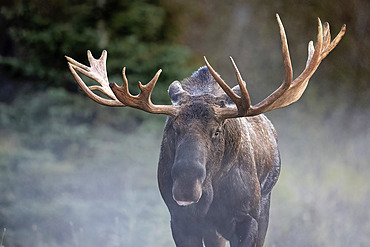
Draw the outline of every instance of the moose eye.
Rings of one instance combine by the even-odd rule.
[[[218,136],[219,135],[221,131],[219,130],[217,130],[214,132],[214,136]]]

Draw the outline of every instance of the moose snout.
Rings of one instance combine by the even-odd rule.
[[[206,161],[206,149],[203,142],[199,138],[199,136],[192,134],[188,134],[180,141],[176,151],[175,159],[171,171],[171,176],[173,181],[172,192],[173,199],[181,206],[186,206],[198,202],[202,195],[202,184],[206,176],[206,169],[205,165]]]
[[[179,206],[187,206],[198,202],[200,199],[202,195],[202,183],[198,178],[194,181],[182,181],[180,179],[176,180],[175,179],[172,190],[172,194],[173,198]]]
[[[173,199],[181,206],[186,206],[195,203],[199,201],[202,195],[202,184],[205,178],[206,171],[204,166],[199,162],[195,162],[191,163],[187,162],[186,163],[180,162],[176,162],[172,170],[172,177],[173,181],[172,192]]]

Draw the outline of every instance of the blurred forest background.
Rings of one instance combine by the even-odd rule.
[[[153,95],[154,103],[169,103],[167,88],[173,80],[182,80],[203,65],[202,56],[206,55],[213,66],[232,86],[236,82],[228,56],[233,56],[247,82],[254,103],[258,102],[280,85],[284,74],[279,33],[274,13],[279,13],[285,26],[291,53],[295,78],[304,69],[307,53],[307,45],[310,40],[316,41],[317,27],[316,17],[329,22],[333,37],[338,33],[343,23],[347,24],[347,32],[342,41],[321,64],[300,101],[292,106],[268,113],[278,132],[282,161],[282,172],[272,197],[271,214],[266,246],[370,246],[370,183],[369,147],[370,141],[370,38],[369,21],[370,3],[366,0],[295,1],[291,0],[210,1],[150,0],[121,1],[117,0],[1,0],[0,8],[0,229],[8,228],[3,243],[4,247],[49,246],[62,247],[103,246],[174,246],[171,236],[167,209],[160,197],[156,182],[156,167],[165,117],[152,115],[132,109],[112,108],[100,106],[80,93],[67,66],[64,55],[70,56],[82,63],[87,64],[86,50],[90,49],[95,57],[99,57],[103,49],[108,50],[108,69],[110,81],[121,83],[121,68],[126,66],[132,92],[137,92],[137,81],[148,82],[160,67],[163,71]]]

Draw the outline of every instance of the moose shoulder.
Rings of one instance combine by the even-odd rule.
[[[67,56],[69,68],[80,87],[91,99],[100,104],[110,106],[130,106],[150,113],[168,115],[164,131],[158,168],[158,181],[161,194],[171,214],[171,227],[176,246],[189,247],[223,247],[229,240],[232,247],[263,246],[268,225],[271,191],[278,178],[280,170],[280,160],[277,142],[277,135],[271,123],[262,113],[287,106],[297,101],[303,93],[311,77],[321,62],[339,42],[345,33],[345,24],[332,42],[328,22],[323,25],[318,18],[318,31],[316,47],[311,40],[308,46],[308,58],[304,71],[294,80],[285,31],[278,14],[277,16],[280,32],[285,73],[285,79],[281,86],[269,96],[257,104],[252,105],[246,86],[235,63],[231,60],[238,82],[236,87],[230,88],[205,59],[206,66],[201,68],[182,83],[175,81],[169,86],[169,94],[173,105],[156,105],[151,102],[150,95],[161,72],[160,69],[147,85],[139,84],[141,92],[135,96],[130,94],[124,67],[123,72],[123,83],[121,87],[113,83],[109,83],[106,68],[107,51],[103,51],[102,56],[98,59],[93,58],[92,53],[88,51],[89,66],[84,65]],[[76,72],[81,73],[97,81],[100,85],[87,86]],[[94,89],[103,92],[108,98],[104,98],[94,93]]]

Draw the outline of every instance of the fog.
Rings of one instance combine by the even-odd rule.
[[[1,207],[2,213],[6,215],[7,229],[4,246],[174,246],[170,232],[168,211],[160,197],[156,182],[156,172],[162,128],[164,121],[163,117],[152,116],[148,120],[128,133],[106,126],[87,126],[83,135],[87,137],[78,144],[79,149],[78,153],[73,154],[75,147],[65,146],[56,146],[57,152],[50,147],[41,150],[30,152],[21,148],[15,157],[8,157],[15,165],[7,178],[9,187],[1,189],[3,201],[9,203]],[[267,246],[369,246],[368,233],[370,229],[368,207],[370,200],[370,190],[368,178],[370,174],[368,144],[370,140],[369,111],[356,111],[348,114],[343,108],[339,108],[329,116],[324,117],[311,110],[304,107],[304,101],[293,106],[268,114],[279,134],[279,144],[282,160],[282,171],[279,180],[272,193],[271,213],[269,229],[267,235]],[[11,149],[20,144],[13,143],[11,137],[2,142],[2,151]],[[123,109],[113,109],[108,114],[115,114]],[[61,150],[66,153],[64,157],[60,157]],[[106,110],[98,106],[98,110]]]

